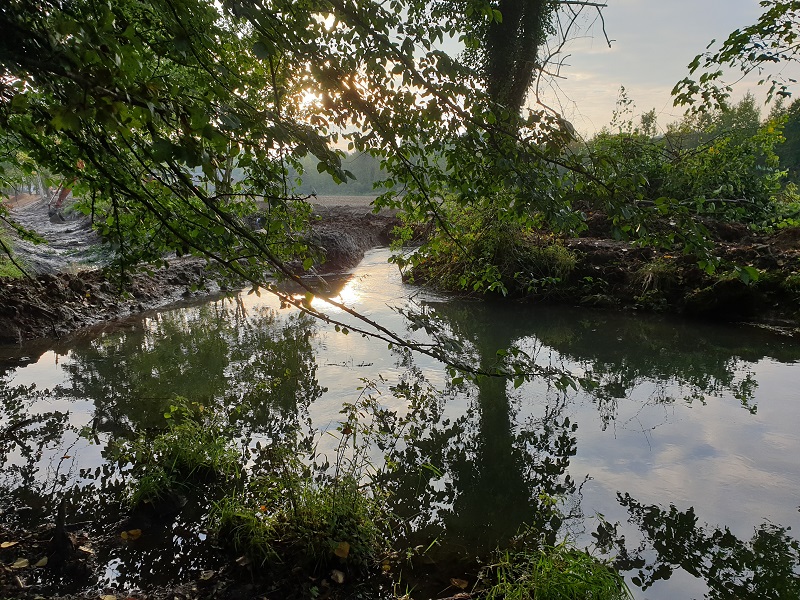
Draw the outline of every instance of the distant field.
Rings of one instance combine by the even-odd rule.
[[[324,196],[320,195],[315,198],[311,198],[310,201],[313,204],[327,207],[338,206],[358,206],[369,207],[371,202],[377,197],[373,195],[367,196]]]

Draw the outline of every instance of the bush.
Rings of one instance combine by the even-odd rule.
[[[215,528],[222,543],[262,566],[266,566],[274,572],[299,568],[308,576],[324,575],[330,568],[336,567],[354,573],[365,573],[378,564],[380,554],[385,546],[384,537],[378,524],[381,519],[381,507],[349,476],[333,482],[322,483],[300,476],[296,471],[280,473],[253,482],[246,494],[226,498],[216,504],[214,510]]]
[[[203,406],[178,397],[165,415],[168,424],[166,430],[154,437],[143,434],[132,440],[119,443],[112,451],[117,461],[131,463],[134,483],[130,499],[132,506],[164,499],[171,494],[184,492],[193,486],[220,478],[237,477],[240,469],[240,457],[226,434],[224,425],[215,417],[207,415]]]
[[[440,289],[481,293],[496,293],[504,295],[548,294],[558,284],[564,281],[575,268],[576,256],[550,235],[543,234],[536,228],[532,219],[515,213],[497,212],[491,201],[482,210],[466,210],[460,207],[450,208],[448,218],[449,230],[438,230],[424,249],[405,261],[395,259],[412,279],[433,283]]]

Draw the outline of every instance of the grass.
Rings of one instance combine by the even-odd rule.
[[[11,249],[11,244],[7,236],[0,229],[0,278],[21,278],[24,274],[10,259],[6,253],[5,248]]]
[[[177,398],[165,415],[168,424],[166,430],[152,438],[144,433],[133,440],[122,442],[115,450],[117,461],[132,463],[135,483],[131,492],[130,503],[135,506],[167,497],[171,493],[184,491],[216,479],[229,479],[237,477],[240,471],[240,457],[238,451],[232,446],[222,424],[216,419],[207,415],[201,405],[189,402],[183,398]]]
[[[667,258],[658,258],[641,267],[634,275],[635,279],[641,284],[643,293],[651,291],[658,292],[667,290],[677,284],[679,275],[678,267],[674,262],[670,262]]]
[[[546,546],[538,548],[504,552],[496,563],[487,569],[495,578],[483,597],[487,600],[629,600],[633,597],[622,576],[609,565],[593,557],[586,552],[563,543],[554,547]]]
[[[336,567],[354,573],[368,573],[372,567],[377,565],[385,544],[380,523],[383,518],[381,508],[352,478],[321,484],[310,479],[287,477],[285,473],[254,482],[249,494],[228,497],[215,504],[214,519],[219,539],[239,554],[243,554],[258,564],[281,571],[276,561],[291,569],[299,568],[309,576],[324,574],[329,568]]]

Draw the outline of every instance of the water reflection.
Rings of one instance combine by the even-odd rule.
[[[514,535],[522,524],[533,524],[549,542],[570,533],[581,539],[584,514],[605,513],[611,523],[599,528],[593,541],[620,556],[620,563],[652,598],[703,596],[711,598],[797,597],[798,546],[788,529],[797,519],[800,474],[793,458],[798,453],[795,373],[800,344],[753,328],[708,326],[698,323],[544,307],[448,300],[423,303],[427,321],[405,320],[410,329],[436,319],[456,341],[450,349],[487,371],[498,365],[497,349],[522,348],[541,367],[567,371],[575,377],[579,389],[563,391],[541,378],[520,385],[496,377],[433,389],[426,381],[443,381],[442,366],[423,357],[399,360],[384,347],[351,335],[346,345],[326,327],[296,313],[273,310],[255,296],[151,315],[142,324],[58,347],[59,361],[46,376],[58,384],[50,394],[13,383],[24,378],[26,359],[10,357],[9,373],[0,385],[2,448],[2,521],[19,518],[5,506],[31,504],[35,496],[70,498],[70,521],[90,521],[97,531],[112,531],[125,507],[120,503],[129,474],[103,455],[109,440],[158,431],[175,396],[183,396],[225,416],[254,471],[270,468],[270,442],[297,440],[299,435],[329,425],[345,399],[352,399],[360,377],[389,378],[380,401],[389,414],[386,428],[403,439],[385,438],[381,449],[392,465],[381,482],[392,492],[390,509],[411,523],[401,535],[409,547],[438,540],[441,554],[448,548],[473,556]],[[181,577],[189,571],[215,567],[202,532],[202,514],[187,511],[165,527],[163,537],[112,545],[97,557],[108,566],[106,577],[133,587],[158,578]],[[399,318],[384,305],[406,292],[384,275],[371,279],[371,267],[350,278],[338,278],[317,289],[317,294],[337,296],[381,322]],[[93,443],[79,452],[70,450],[79,427]],[[698,579],[700,587],[675,582],[685,576]],[[25,353],[34,357],[49,349],[41,345]],[[68,455],[81,457],[77,464],[59,462]],[[311,422],[314,409],[324,422]],[[755,527],[752,540],[741,532]],[[701,527],[698,517],[716,524]],[[770,586],[784,595],[768,595]]]
[[[634,547],[609,524],[599,528],[596,537],[605,548],[617,550],[619,567],[633,573],[632,581],[644,591],[660,580],[666,581],[679,569],[706,582],[708,590],[705,597],[714,600],[734,598],[751,599],[791,599],[800,597],[800,542],[789,533],[791,528],[769,523],[761,523],[755,529],[751,539],[743,540],[734,535],[729,528],[702,525],[691,506],[683,512],[671,504],[667,510],[658,505],[645,505],[627,494],[618,495],[619,503],[628,510],[630,520],[638,526],[643,538],[640,544]]]
[[[33,405],[46,399],[48,394],[36,390],[34,386],[7,386],[4,380],[0,378],[0,515],[6,524],[12,524],[27,516],[39,517],[53,507],[52,498],[55,486],[64,478],[69,466],[68,446],[65,442],[65,435],[70,429],[67,413],[57,411],[38,411]]]
[[[191,310],[160,313],[148,318],[141,328],[98,337],[86,345],[74,348],[62,367],[69,375],[68,382],[58,390],[65,397],[90,400],[94,405],[93,433],[109,433],[112,437],[127,436],[144,429],[163,425],[163,415],[176,395],[184,397],[215,410],[232,413],[233,420],[240,425],[240,433],[280,436],[297,427],[307,413],[307,407],[324,392],[316,380],[316,364],[313,352],[314,323],[309,317],[299,314],[283,317],[270,308],[257,307],[248,311],[242,303],[216,302]]]

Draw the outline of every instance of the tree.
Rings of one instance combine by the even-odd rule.
[[[116,250],[120,278],[141,261],[158,264],[169,251],[194,253],[216,262],[234,276],[271,289],[270,276],[294,277],[285,261],[299,256],[309,265],[311,250],[302,235],[311,207],[293,193],[290,171],[307,154],[317,157],[318,167],[341,181],[349,178],[333,145],[339,141],[335,129],[345,130],[353,150],[387,157],[389,190],[403,183],[408,193],[399,201],[392,190],[384,199],[417,211],[436,210],[436,200],[456,179],[482,194],[483,174],[507,148],[517,153],[545,140],[550,121],[541,119],[534,129],[496,130],[490,141],[482,135],[496,121],[474,73],[432,46],[432,41],[459,34],[457,25],[420,19],[428,4],[414,0],[389,4],[344,0],[258,3],[245,0],[229,0],[219,5],[200,0],[106,1],[10,0],[0,8],[0,137],[7,146],[24,150],[31,160],[74,184],[96,226]],[[243,219],[259,207],[266,206],[264,229],[253,232]],[[369,332],[395,344],[405,339],[365,319]],[[469,171],[470,164],[457,165],[459,155],[483,154],[482,170]],[[509,153],[503,172],[514,173],[516,159]],[[246,175],[238,184],[229,176],[237,168]]]
[[[539,60],[539,50],[549,33],[553,33],[552,20],[559,3],[551,0],[498,0],[490,3],[459,0],[440,0],[432,4],[431,18],[448,20],[464,31],[462,39],[466,47],[465,56],[467,62],[475,67],[492,102],[514,115],[518,114],[524,104],[536,74],[541,67]]]
[[[673,90],[676,104],[693,105],[700,99],[699,108],[722,105],[732,91],[731,85],[723,80],[722,67],[730,67],[739,70],[745,75],[756,72],[761,78],[758,85],[769,83],[768,100],[774,96],[787,97],[792,94],[788,87],[796,81],[785,76],[778,69],[777,73],[770,72],[771,68],[787,62],[798,62],[799,56],[797,41],[800,31],[800,0],[760,0],[760,6],[765,10],[755,24],[733,31],[717,51],[709,50],[695,57],[689,66],[691,74],[700,73],[697,80],[687,77],[680,81]],[[708,48],[714,45],[713,39]]]

